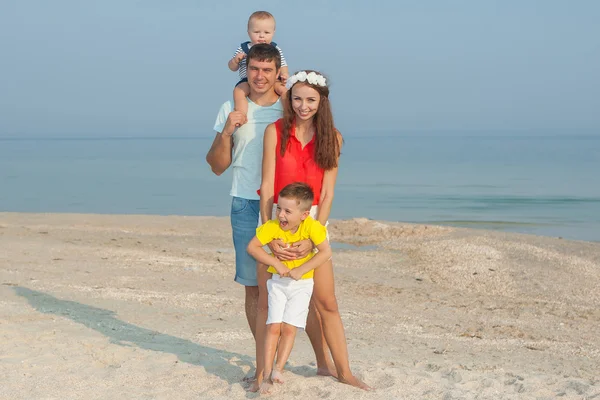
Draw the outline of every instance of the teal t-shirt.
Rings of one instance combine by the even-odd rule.
[[[262,175],[262,158],[264,133],[267,126],[282,117],[283,108],[279,99],[270,107],[260,107],[248,99],[248,122],[237,129],[233,135],[233,142],[232,165],[233,179],[230,194],[233,196],[251,200],[259,200],[257,192],[260,187]],[[221,106],[214,127],[215,131],[220,132],[224,129],[227,118],[234,108],[234,104],[232,99]]]

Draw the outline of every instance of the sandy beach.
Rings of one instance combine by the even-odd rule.
[[[331,222],[337,297],[347,334],[353,371],[377,390],[369,393],[340,384],[333,378],[315,376],[316,368],[307,336],[300,333],[285,374],[286,384],[277,386],[273,399],[600,399],[600,243],[575,242],[553,238],[485,231],[354,219]],[[241,380],[253,370],[254,344],[243,313],[243,288],[233,281],[234,259],[228,218],[202,217],[0,213],[0,399],[243,399],[260,397],[244,390]]]

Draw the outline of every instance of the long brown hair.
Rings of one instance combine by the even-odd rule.
[[[315,146],[313,158],[318,166],[324,170],[328,170],[337,167],[337,163],[340,152],[340,143],[338,140],[339,133],[334,125],[333,117],[329,100],[329,88],[326,86],[313,85],[305,81],[296,83],[288,90],[288,98],[284,105],[283,128],[280,143],[280,148],[281,156],[285,155],[291,130],[294,124],[296,115],[293,109],[291,96],[293,88],[298,84],[304,84],[312,88],[318,92],[320,96],[319,106],[313,120],[315,128]],[[318,71],[305,70],[307,74],[311,72],[321,75]]]

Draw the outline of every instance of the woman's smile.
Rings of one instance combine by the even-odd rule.
[[[305,84],[299,83],[292,88],[292,106],[297,116],[298,117],[304,120],[311,118],[316,114],[320,103],[320,95],[315,89]]]

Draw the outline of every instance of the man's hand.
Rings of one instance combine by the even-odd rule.
[[[283,84],[286,84],[288,77],[288,75],[283,73],[281,73],[280,76],[280,78]]]
[[[222,133],[226,136],[232,136],[238,126],[239,127],[247,122],[247,115],[239,111],[234,111],[229,114],[224,128]]]
[[[304,274],[299,271],[299,268],[295,268],[290,271],[288,275],[289,275],[289,277],[297,281],[301,279],[303,275]]]

